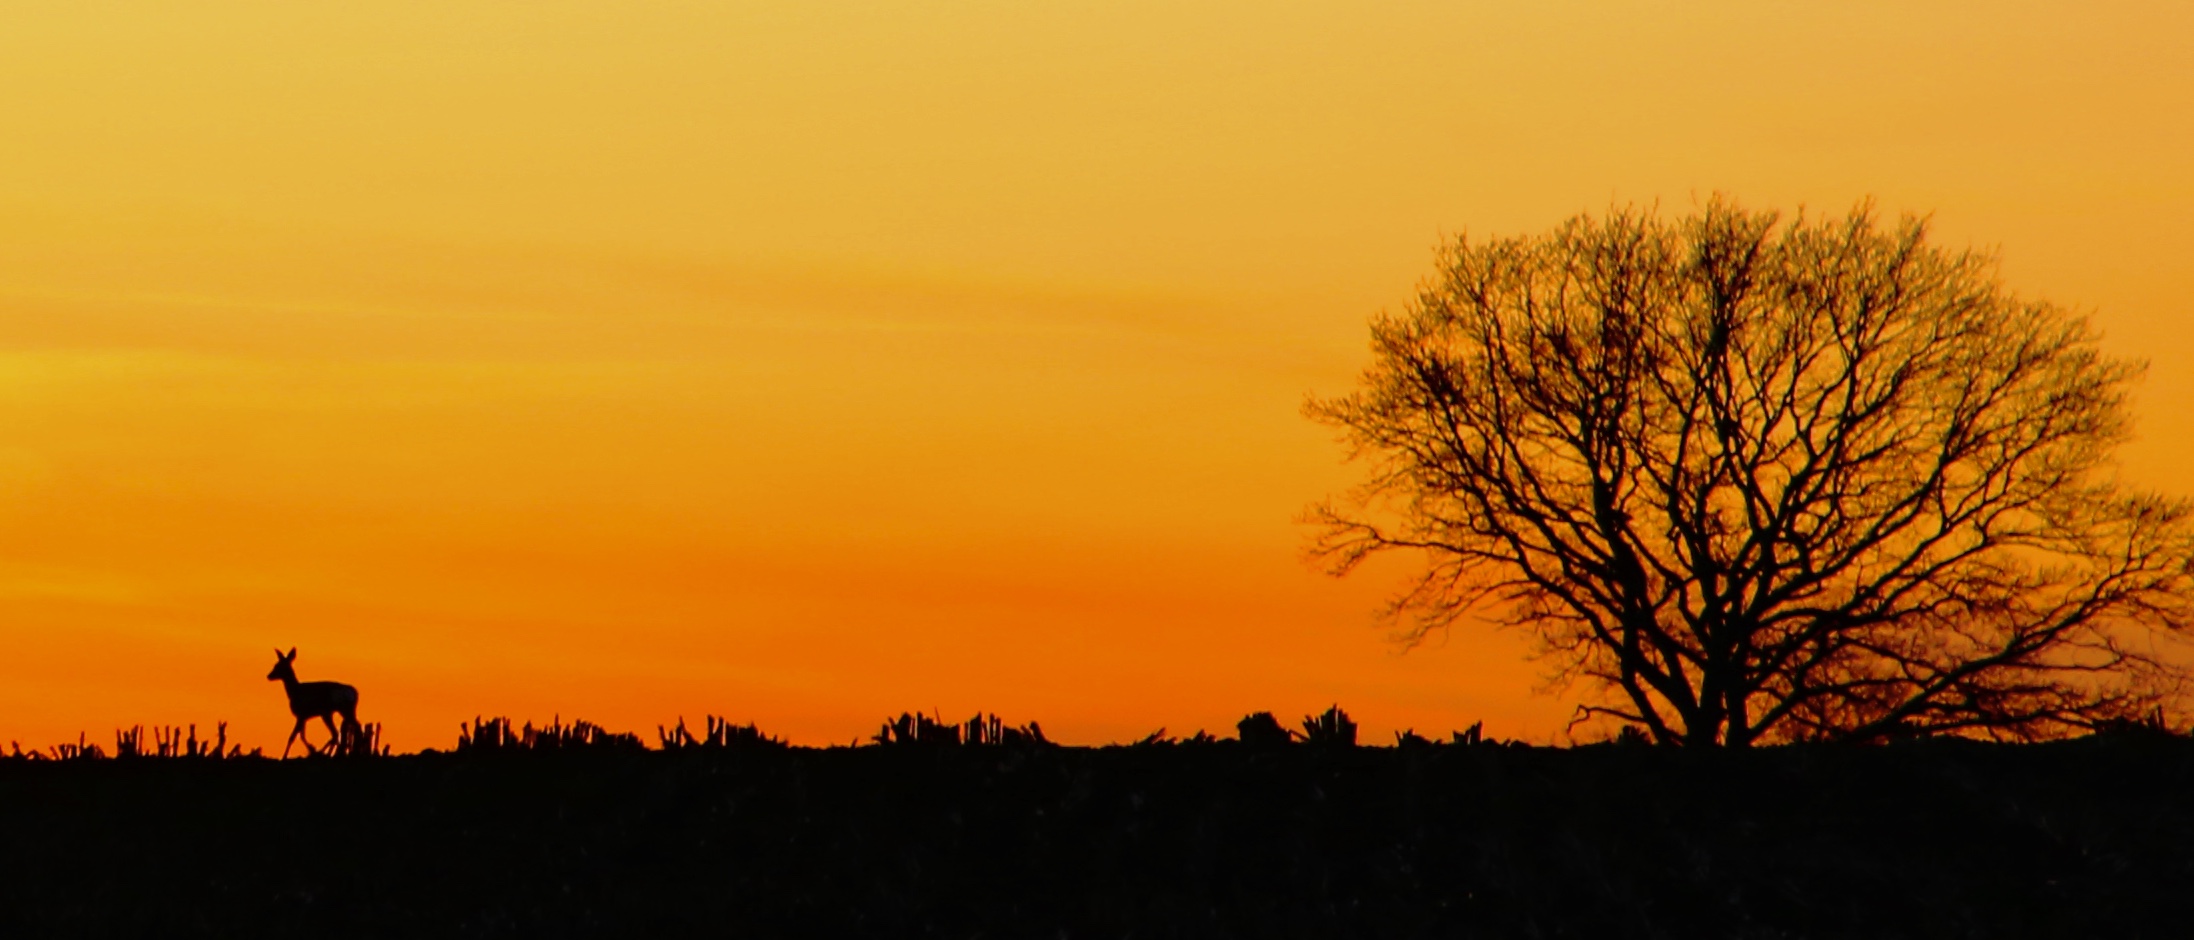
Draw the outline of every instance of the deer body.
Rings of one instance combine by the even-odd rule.
[[[285,743],[283,758],[287,757],[290,748],[299,738],[316,751],[305,733],[309,719],[320,718],[326,725],[331,736],[327,746],[331,748],[340,742],[342,733],[358,727],[356,715],[359,693],[355,687],[339,682],[299,682],[292,666],[298,652],[293,647],[287,654],[277,650],[277,662],[267,679],[281,681],[288,700],[289,710],[296,719],[292,733]],[[338,713],[344,718],[340,730],[334,718]]]

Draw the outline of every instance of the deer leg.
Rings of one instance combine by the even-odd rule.
[[[341,733],[336,724],[333,712],[320,716],[330,733],[330,738],[325,748],[326,752],[332,753],[338,749],[341,743]]]
[[[291,747],[299,738],[304,737],[309,749],[310,745],[309,737],[305,737],[306,718],[299,717],[296,722],[292,733],[285,742],[285,747],[282,759],[286,759]]]

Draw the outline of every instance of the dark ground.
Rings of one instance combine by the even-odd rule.
[[[1208,744],[1102,748],[882,747],[422,755],[375,759],[0,761],[0,936],[925,937],[2194,937],[2194,741],[2127,735],[2026,747],[1938,741],[1869,748],[1791,747],[1743,753],[1687,753],[1636,746],[1534,749],[1490,745],[1336,749]]]

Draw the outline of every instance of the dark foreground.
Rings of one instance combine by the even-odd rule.
[[[2127,736],[2018,747],[1932,742],[1866,749],[1786,748],[1739,754],[1684,753],[1618,745],[1554,751],[1488,745],[1339,749],[1208,744],[1083,749],[990,747],[424,755],[366,760],[0,762],[0,936],[155,936],[1356,937],[2194,937],[2194,741]]]

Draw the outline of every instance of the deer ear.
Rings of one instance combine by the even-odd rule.
[[[297,649],[293,647],[286,655],[285,658],[290,659],[294,659],[297,654]]]

